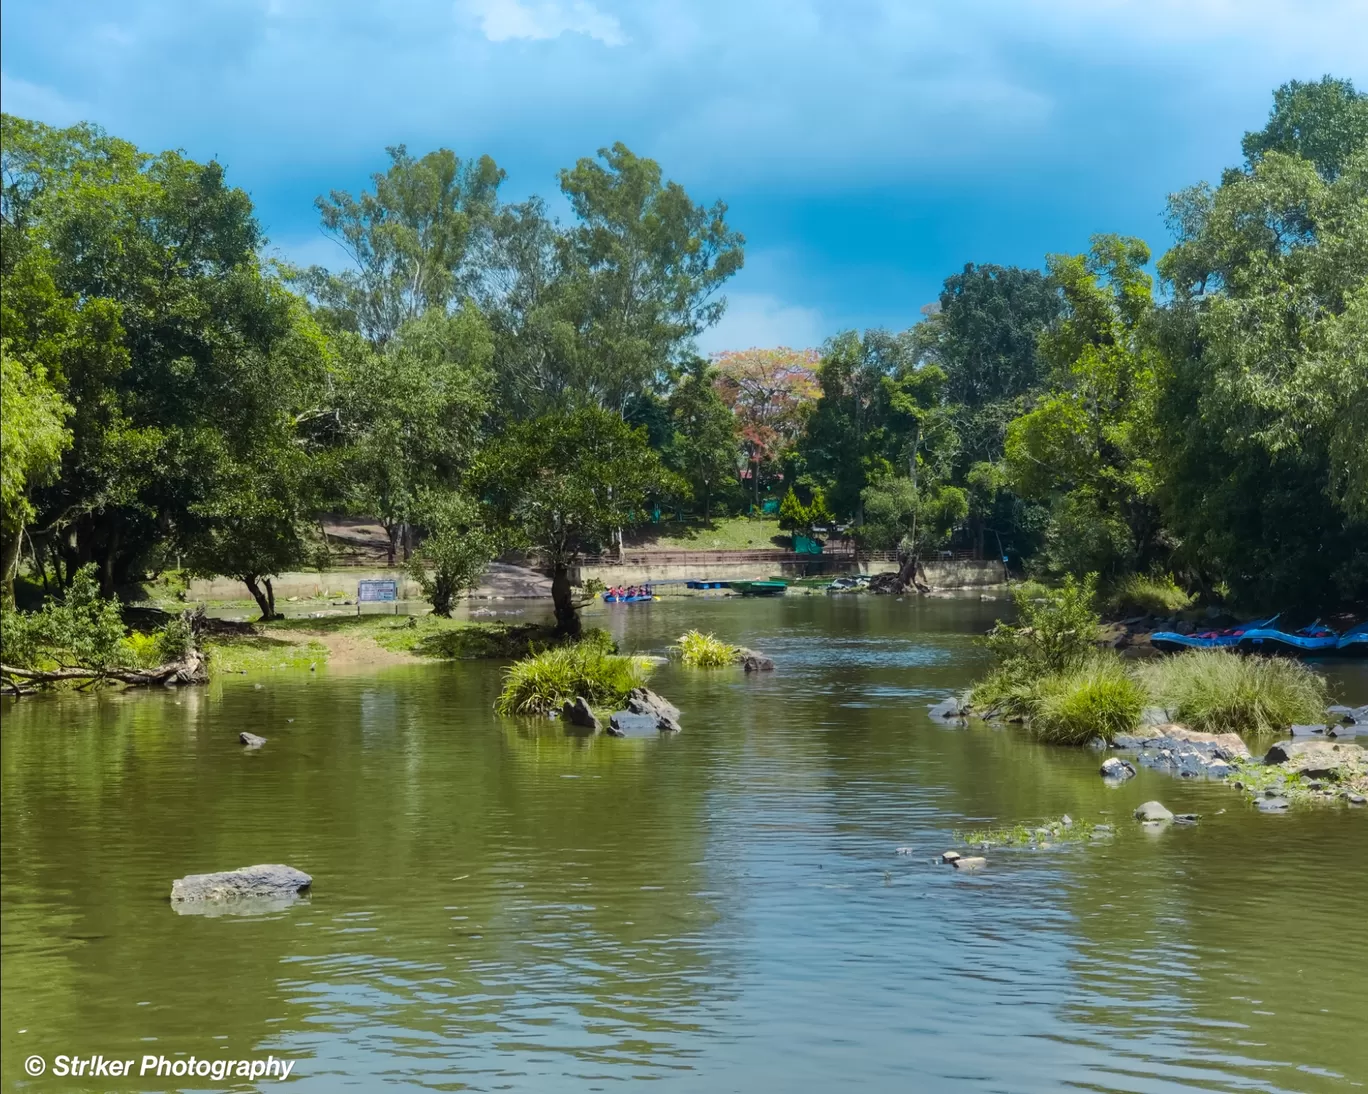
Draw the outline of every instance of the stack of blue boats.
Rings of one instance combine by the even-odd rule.
[[[1151,637],[1151,645],[1167,653],[1187,649],[1228,649],[1246,652],[1300,656],[1368,656],[1368,623],[1362,623],[1341,634],[1317,622],[1296,630],[1284,630],[1277,625],[1280,616],[1225,629],[1185,634],[1170,632],[1156,632]]]

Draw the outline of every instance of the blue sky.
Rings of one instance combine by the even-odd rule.
[[[1368,87],[1368,0],[418,0],[366,3],[344,0],[6,0],[0,12],[4,109],[59,125],[86,118],[149,149],[178,146],[196,158],[217,157],[253,196],[274,248],[298,260],[337,264],[341,253],[319,233],[312,199],[330,188],[360,189],[394,142],[419,153],[443,144],[466,156],[490,152],[507,171],[506,197],[555,193],[555,170],[618,139],[656,160],[698,200],[724,199],[748,240],[746,269],[731,283],[729,315],[701,341],[705,350],[774,344],[811,345],[844,327],[909,326],[946,276],[968,261],[1040,265],[1046,252],[1081,250],[1093,232],[1117,231],[1141,236],[1162,250],[1164,195],[1238,161],[1239,136],[1264,122],[1275,85],[1332,72]]]

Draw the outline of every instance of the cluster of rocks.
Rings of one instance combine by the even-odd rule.
[[[1153,800],[1144,803],[1135,809],[1134,817],[1145,825],[1156,828],[1165,826],[1173,823],[1188,825],[1196,824],[1199,819],[1199,814],[1174,814],[1161,803]]]
[[[569,724],[596,732],[602,730],[610,736],[623,737],[663,732],[672,733],[680,731],[680,710],[670,702],[647,688],[633,688],[626,699],[625,709],[610,714],[606,728],[584,697],[578,697],[561,708],[560,717]]]
[[[1237,764],[1250,759],[1249,749],[1237,733],[1215,734],[1195,731],[1175,722],[1144,726],[1134,734],[1117,736],[1112,740],[1115,747],[1135,753],[1140,765],[1182,777],[1224,778],[1232,774]],[[1102,773],[1105,777],[1117,777],[1115,764],[1110,771],[1104,762]]]

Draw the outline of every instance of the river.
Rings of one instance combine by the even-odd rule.
[[[1094,1091],[1346,1091],[1368,1084],[1368,810],[1331,807],[1259,815],[1231,789],[1146,772],[1117,789],[1102,785],[1095,753],[1034,745],[1016,728],[938,726],[925,708],[979,674],[986,657],[973,641],[1004,605],[976,600],[792,597],[776,600],[687,600],[595,610],[629,650],[659,652],[692,625],[771,653],[779,670],[762,676],[662,667],[652,685],[683,708],[683,733],[656,740],[566,737],[557,725],[501,721],[490,712],[502,671],[496,663],[459,663],[237,678],[182,692],[4,700],[0,841],[4,1081],[19,1088],[28,1055],[280,1057],[298,1061],[286,1089],[609,1090],[647,1079],[670,1091]],[[166,900],[173,877],[259,862],[287,862],[315,876],[311,900],[261,917],[176,915]],[[1068,814],[1119,826],[1111,842],[990,853],[988,870],[971,876],[931,863],[960,829]],[[1202,822],[1150,835],[1129,819],[1132,808],[1151,797]],[[1368,701],[1368,671],[1361,663],[1332,670],[1340,699]],[[131,1079],[89,1089],[172,1089],[176,1080]],[[270,739],[257,753],[236,744],[243,728]],[[82,1089],[48,1075],[30,1089]]]

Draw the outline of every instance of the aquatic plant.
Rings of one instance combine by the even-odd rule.
[[[740,658],[740,648],[729,644],[715,637],[712,633],[704,634],[696,630],[690,630],[679,637],[677,645],[672,648],[684,665],[692,667],[720,667],[735,663]]]
[[[1028,718],[1032,733],[1041,740],[1059,744],[1084,744],[1096,736],[1109,740],[1138,726],[1146,698],[1145,689],[1126,670],[1119,657],[1111,653],[1098,653],[1073,669],[1039,678],[1027,702]]]
[[[1106,598],[1109,609],[1118,613],[1136,612],[1153,615],[1171,615],[1191,608],[1197,597],[1180,587],[1171,574],[1131,574],[1112,587]]]
[[[593,707],[615,706],[623,702],[631,689],[644,685],[652,664],[645,658],[618,655],[612,652],[611,642],[596,636],[590,640],[550,648],[513,663],[506,672],[504,686],[495,706],[499,713],[509,715],[545,715],[582,696]]]
[[[1302,662],[1275,658],[1250,657],[1223,650],[1194,650],[1176,654],[1141,667],[1141,679],[1155,702],[1171,711],[1176,719],[1194,729],[1209,732],[1233,732],[1253,736],[1282,732],[1293,724],[1323,721],[1328,698],[1326,681]]]
[[[957,843],[979,849],[1013,846],[1048,846],[1055,843],[1083,842],[1113,834],[1111,825],[1098,825],[1086,820],[1075,820],[1065,817],[1043,822],[1035,827],[1022,824],[1005,827],[953,832],[953,838]]]

